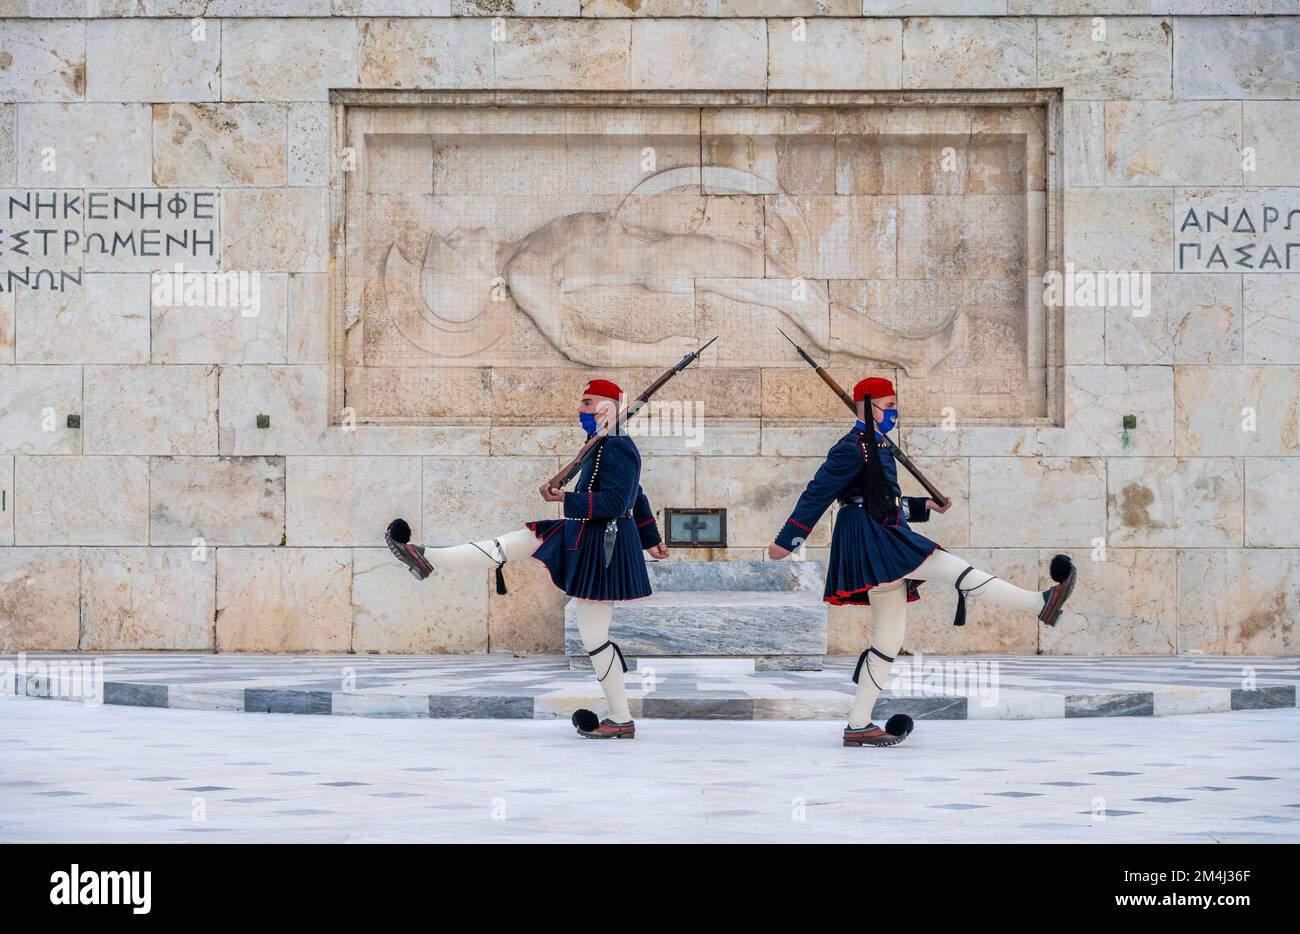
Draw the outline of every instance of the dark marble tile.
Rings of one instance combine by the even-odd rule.
[[[327,815],[337,813],[328,810],[307,808],[301,808],[299,809],[292,809],[276,811],[275,813],[296,816]]]
[[[1105,817],[1114,817],[1140,815],[1146,812],[1139,812],[1123,810],[1108,809],[1101,812]],[[1074,812],[1078,814],[1092,816],[1095,812],[1089,810]]]
[[[263,689],[249,688],[244,690],[244,710],[250,712],[287,713],[292,714],[323,714],[327,715],[332,713],[332,697],[329,691],[287,691],[275,689]]]
[[[644,699],[642,703],[643,716],[647,718],[709,720],[753,720],[753,700],[749,698],[711,699],[665,698],[652,696]]]
[[[1252,709],[1292,708],[1296,707],[1296,689],[1293,685],[1284,687],[1265,687],[1252,690],[1233,689],[1230,694],[1232,710]]]
[[[441,719],[534,719],[534,699],[530,696],[508,695],[461,695],[431,694],[429,698],[429,717]]]
[[[1152,692],[1125,692],[1110,694],[1067,694],[1065,698],[1065,718],[1088,717],[1143,716],[1154,716],[1154,696]]]
[[[905,714],[915,719],[966,720],[968,713],[968,699],[964,697],[891,697],[883,694],[877,701],[872,712],[872,720],[883,727],[888,718],[899,713]]]
[[[164,708],[168,707],[168,687],[164,684],[142,684],[115,682],[105,682],[103,689],[103,700],[104,704]]]

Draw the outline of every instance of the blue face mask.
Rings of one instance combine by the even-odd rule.
[[[882,411],[882,417],[876,431],[882,434],[887,434],[895,425],[897,421],[897,410],[891,409],[886,409]]]
[[[598,429],[596,417],[593,413],[585,413],[579,413],[579,421],[589,437],[595,434]]]

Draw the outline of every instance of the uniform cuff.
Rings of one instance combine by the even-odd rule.
[[[789,551],[795,550],[795,540],[806,540],[810,535],[812,530],[790,517],[786,522],[775,540],[775,544]]]

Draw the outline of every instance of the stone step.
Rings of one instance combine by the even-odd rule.
[[[815,591],[820,595],[824,585],[824,564],[816,561],[738,562],[670,561],[647,562],[647,568],[652,588],[655,592],[666,591],[760,591],[764,592],[785,591]]]
[[[626,656],[694,656],[766,659],[760,667],[784,667],[776,663],[787,656],[794,668],[818,667],[827,647],[827,611],[819,590],[773,591],[659,591],[644,599],[614,603],[610,632]],[[565,627],[566,655],[586,659],[576,622],[576,601],[570,600],[566,606]],[[819,659],[810,665],[810,657]]]

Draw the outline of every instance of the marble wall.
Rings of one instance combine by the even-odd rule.
[[[492,322],[515,342],[510,356],[471,366],[429,365],[450,343],[374,368],[347,343],[369,300],[367,254],[347,233],[346,175],[367,183],[351,192],[406,256],[427,255],[429,216],[392,197],[392,168],[420,165],[426,154],[376,99],[357,98],[386,163],[349,150],[340,92],[380,92],[418,112],[434,92],[465,121],[487,101],[537,115],[557,92],[573,107],[653,108],[669,94],[698,115],[696,128],[659,127],[659,159],[757,170],[778,187],[706,209],[700,223],[724,240],[783,221],[781,198],[802,198],[823,228],[838,222],[831,195],[917,199],[894,214],[895,237],[916,236],[902,276],[859,276],[853,246],[881,217],[847,217],[847,234],[821,251],[771,244],[836,299],[904,313],[947,305],[948,274],[989,260],[980,231],[1020,232],[1082,277],[1058,308],[1023,318],[1023,347],[1044,347],[1042,412],[987,394],[979,363],[1006,353],[1006,337],[972,328],[957,343],[974,367],[940,381],[886,356],[875,368],[897,378],[903,445],[956,503],[927,529],[950,549],[1013,581],[1043,586],[1051,554],[1064,549],[1082,566],[1077,594],[1055,631],[973,602],[967,627],[951,628],[952,594],[926,586],[906,641],[911,652],[1296,654],[1300,613],[1300,176],[1300,2],[1216,0],[292,0],[219,0],[199,7],[184,0],[0,0],[0,649],[449,652],[562,650],[562,599],[535,563],[506,569],[511,593],[497,596],[486,573],[443,574],[419,587],[385,555],[379,535],[389,516],[403,513],[424,540],[445,543],[554,513],[534,492],[576,443],[567,412],[588,371],[570,353],[578,338],[518,331],[518,315]],[[813,373],[777,360],[751,333],[769,322],[711,291],[679,305],[620,299],[616,316],[637,340],[723,330],[714,359],[674,381],[672,398],[704,403],[703,434],[640,437],[646,489],[657,506],[727,506],[731,541],[714,559],[757,560],[844,422]],[[973,92],[1060,96],[1056,165],[1023,172],[1025,196],[1042,191],[1042,225],[926,223],[927,201],[953,192],[866,190],[931,171],[925,157],[818,163],[816,133],[797,122],[801,107],[843,111],[895,91],[897,107],[945,107]],[[503,148],[469,151],[442,128],[446,171],[417,196],[435,200],[452,178],[464,197],[484,182],[519,199],[493,215],[510,241],[583,200],[528,199],[532,175]],[[151,272],[257,273],[256,313],[208,293],[161,297]],[[860,652],[871,626],[866,612],[832,611],[831,651]],[[824,355],[844,384],[866,374],[869,357],[852,341]],[[627,387],[653,379],[658,354],[608,361]],[[623,194],[622,166],[600,157],[585,163],[586,182]],[[1132,274],[1144,302],[1100,301],[1093,291]],[[563,110],[566,131],[594,146],[619,115],[592,126]],[[809,557],[825,556],[829,516],[810,539]],[[766,135],[752,121],[787,121]],[[989,286],[982,305],[1007,302]]]

